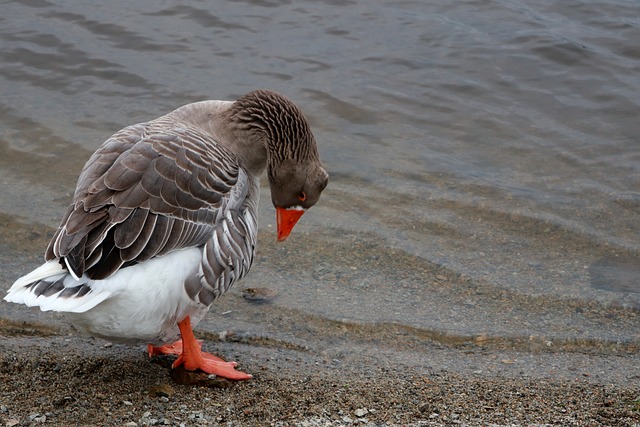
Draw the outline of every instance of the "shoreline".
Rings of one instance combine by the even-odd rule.
[[[300,350],[227,341],[204,343],[208,348],[240,363],[239,368],[253,374],[253,380],[242,382],[211,379],[201,373],[180,378],[185,384],[178,384],[170,368],[172,357],[162,356],[149,361],[142,347],[125,346],[36,325],[17,325],[4,321],[0,326],[0,426],[45,425],[115,425],[132,427],[145,425],[204,426],[232,425],[253,426],[337,426],[550,425],[589,426],[609,425],[640,426],[640,377],[628,378],[628,382],[609,382],[578,369],[573,379],[550,376],[543,378],[519,374],[505,375],[486,372],[460,372],[441,368],[377,364],[363,355],[345,359],[346,364],[311,357]],[[636,364],[637,354],[610,356],[629,363]],[[463,351],[449,349],[448,357],[465,357]],[[487,351],[483,358],[504,357]],[[509,367],[510,359],[497,362]]]

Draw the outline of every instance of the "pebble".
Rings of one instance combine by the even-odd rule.
[[[277,291],[269,288],[247,288],[242,290],[242,296],[247,300],[254,303],[263,303],[270,302],[275,299],[277,295]]]
[[[47,417],[38,413],[34,413],[34,414],[29,415],[29,420],[34,423],[38,424],[42,424],[46,422]]]
[[[369,411],[365,408],[358,408],[360,409],[356,409],[354,413],[355,413],[356,416],[360,418],[363,417],[369,413]]]
[[[5,421],[5,427],[14,427],[21,423],[20,422],[20,421],[14,418],[10,418]]]
[[[168,384],[161,384],[152,387],[149,389],[149,393],[151,396],[162,397],[167,397],[167,398],[173,395],[174,393],[174,389]]]

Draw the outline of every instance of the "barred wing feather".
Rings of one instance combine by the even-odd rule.
[[[217,142],[194,129],[158,119],[153,122],[129,126],[109,138],[92,156],[81,173],[73,201],[46,252],[45,259],[63,258],[70,272],[77,278],[85,274],[92,279],[105,279],[122,267],[141,262],[177,249],[204,245],[213,233],[216,222],[231,203],[241,202],[244,194],[236,194],[239,168],[236,158]]]

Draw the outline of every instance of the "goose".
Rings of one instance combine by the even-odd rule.
[[[6,301],[63,313],[75,327],[92,335],[112,341],[133,344],[147,344],[150,357],[159,354],[179,355],[172,366],[201,371],[234,380],[244,380],[253,377],[236,369],[237,362],[229,362],[203,351],[192,330],[208,311],[214,302],[249,271],[255,256],[258,224],[259,179],[266,169],[272,202],[276,210],[277,240],[285,240],[304,212],[316,203],[328,182],[328,175],[320,160],[315,139],[303,112],[285,96],[269,90],[255,90],[233,101],[209,100],[188,104],[154,120],[125,127],[106,140],[89,159],[80,174],[72,201],[46,250],[44,264],[15,282],[4,297]]]

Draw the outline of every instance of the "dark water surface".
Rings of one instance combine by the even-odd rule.
[[[367,326],[371,335],[394,336],[402,328],[404,336],[456,339],[505,340],[524,350],[537,344],[633,351],[640,341],[640,23],[640,5],[635,1],[474,1],[436,3],[417,1],[244,1],[222,2],[113,1],[87,4],[64,1],[3,1],[0,24],[0,182],[1,289],[7,289],[15,278],[37,266],[52,228],[56,227],[84,162],[103,140],[125,125],[154,118],[188,102],[204,99],[233,99],[257,87],[281,91],[301,106],[311,121],[332,180],[322,199],[303,219],[285,245],[275,245],[274,210],[263,197],[258,260],[250,276],[217,304],[200,328],[212,331],[234,328],[287,341],[332,341],[323,321]],[[256,315],[240,295],[246,287],[266,287],[279,294]],[[0,316],[39,317],[2,302]],[[389,342],[369,343],[383,353]],[[282,327],[282,313],[287,313],[290,330]]]

